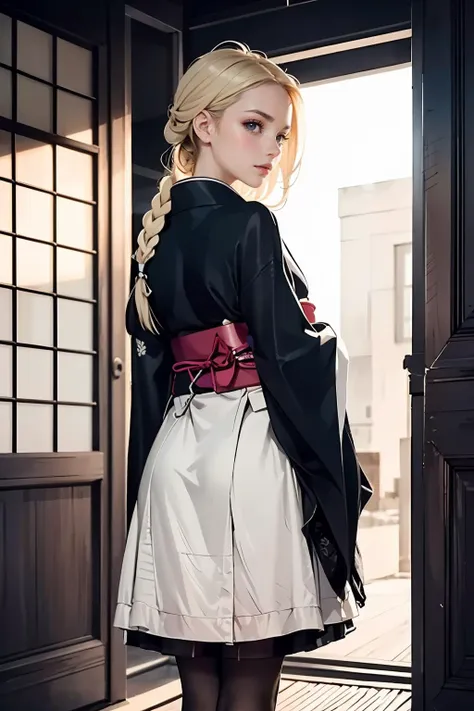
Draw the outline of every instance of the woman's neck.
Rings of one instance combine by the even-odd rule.
[[[223,182],[232,187],[235,182],[235,177],[232,176],[215,163],[211,156],[208,156],[204,153],[198,157],[193,173],[193,177],[210,178]]]

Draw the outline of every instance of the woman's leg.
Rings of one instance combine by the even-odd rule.
[[[218,711],[273,711],[276,707],[281,670],[283,658],[268,658],[266,659],[245,659],[241,660],[229,659],[224,659],[222,663],[219,701],[218,706]]]
[[[176,657],[177,664],[180,676],[182,688],[182,711],[216,711],[219,694],[220,677],[219,673],[220,663],[218,659],[202,657],[193,658],[181,657]]]

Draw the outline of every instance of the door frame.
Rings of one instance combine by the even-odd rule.
[[[210,50],[219,43],[231,39],[236,39],[247,44],[253,49],[264,51],[270,58],[336,45],[342,42],[358,41],[378,35],[389,34],[411,29],[411,0],[396,0],[396,2],[382,3],[378,0],[364,0],[355,12],[353,0],[338,0],[336,9],[334,3],[323,3],[316,0],[298,1],[285,4],[277,0],[257,0],[251,8],[239,9],[222,6],[216,11],[203,9],[199,3],[189,3],[185,15],[184,59],[186,66],[198,56]]]
[[[216,44],[232,36],[266,51],[274,61],[281,62],[290,73],[297,73],[294,66],[299,63],[304,77],[312,77],[312,81],[328,81],[342,75],[347,76],[412,63],[414,91],[413,226],[414,293],[413,320],[413,354],[423,353],[424,341],[419,343],[420,324],[424,324],[424,259],[422,155],[421,138],[421,36],[411,42],[410,36],[412,23],[406,20],[408,3],[403,0],[403,9],[384,8],[378,3],[373,3],[375,18],[371,24],[368,10],[356,21],[348,11],[342,27],[335,27],[334,11],[321,10],[323,15],[332,15],[330,26],[334,33],[328,37],[324,18],[318,17],[318,24],[300,19],[318,11],[315,6],[320,3],[306,3],[265,13],[266,30],[260,26],[259,34],[249,22],[259,11],[240,17],[205,17],[202,22],[185,16],[184,53],[186,67],[197,55],[210,50]],[[412,475],[412,607],[413,611],[412,644],[412,666],[403,668],[390,664],[319,659],[310,661],[306,658],[289,658],[285,664],[285,672],[336,680],[358,680],[363,675],[365,683],[390,685],[395,684],[403,688],[413,688],[413,698],[422,685],[423,618],[422,611],[423,569],[419,565],[420,558],[424,559],[422,532],[423,523],[419,516],[414,516],[415,504],[422,505],[423,422],[423,391],[419,394],[420,384],[412,368],[413,360],[405,364],[410,370],[410,392],[412,396],[412,440],[417,437],[417,443],[412,445],[412,472],[420,472],[420,476]],[[307,29],[305,37],[297,46],[295,32],[288,32],[288,26],[281,23],[285,11],[292,13],[294,27],[298,27],[298,18]],[[317,37],[307,35],[311,27],[319,27]],[[271,47],[265,48],[264,36],[270,39]],[[383,41],[372,43],[374,36],[382,37]],[[330,47],[333,51],[330,55],[323,52]]]
[[[332,80],[411,64],[411,30],[400,31],[366,38],[362,40],[343,42],[312,50],[275,56],[271,56],[272,61],[280,65],[291,74],[295,74],[300,82],[306,86]]]
[[[109,331],[106,336],[110,346],[109,362],[111,371],[113,362],[117,358],[123,365],[126,361],[126,338],[122,320],[126,305],[126,295],[123,287],[126,272],[125,249],[127,234],[125,218],[127,199],[125,181],[112,178],[124,174],[126,137],[125,122],[125,99],[124,84],[125,62],[123,42],[125,23],[123,4],[118,0],[111,0],[109,6],[109,45],[108,50],[109,72],[109,138],[110,152],[106,179],[110,202],[110,218],[109,241],[115,245],[113,258],[110,250],[110,271],[112,299]],[[109,466],[113,476],[109,500],[109,531],[110,543],[109,586],[110,671],[109,678],[110,702],[115,703],[126,699],[126,653],[121,632],[113,627],[116,593],[119,584],[126,533],[125,503],[126,499],[125,443],[126,439],[125,421],[123,415],[126,405],[126,382],[124,377],[115,380],[111,374],[109,378],[111,395],[109,436],[111,444]]]
[[[425,317],[426,255],[423,126],[423,1],[414,0],[412,4],[412,29],[413,143],[412,265],[413,275],[412,298],[412,354],[405,359],[404,366],[408,370],[409,390],[411,398],[411,473],[411,643],[412,709],[424,709],[424,640],[425,636],[424,617],[424,589],[425,533],[423,473],[424,467],[425,401]]]
[[[173,34],[173,74],[176,84],[183,71],[182,56],[182,18],[170,3],[158,8],[148,0],[132,0],[128,3],[122,4],[111,20],[110,53],[115,60],[111,62],[111,84],[112,88],[111,135],[112,145],[109,183],[112,197],[112,235],[114,223],[121,233],[120,252],[114,260],[114,277],[120,297],[114,305],[116,321],[111,330],[112,352],[118,354],[123,363],[123,376],[120,381],[120,391],[112,405],[114,422],[111,434],[114,442],[119,441],[115,455],[122,475],[119,481],[114,477],[114,490],[111,502],[111,526],[115,524],[113,542],[111,575],[112,595],[111,599],[110,622],[114,643],[111,650],[111,686],[115,691],[111,699],[116,702],[127,699],[127,655],[122,632],[112,626],[115,609],[116,592],[118,588],[127,533],[126,490],[126,469],[131,402],[130,382],[132,369],[131,344],[125,329],[124,315],[130,291],[130,272],[133,234],[132,150],[131,52],[131,21],[147,25],[158,31]],[[156,669],[171,661],[168,657],[160,657],[153,661],[147,661],[139,671],[133,670],[134,676]],[[113,180],[113,174],[123,175],[123,180]]]

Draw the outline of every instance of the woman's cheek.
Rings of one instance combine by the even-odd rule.
[[[236,143],[240,150],[248,150],[255,146],[255,137],[249,132],[241,132],[238,137]]]

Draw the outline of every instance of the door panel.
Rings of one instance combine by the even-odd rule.
[[[111,305],[122,299],[108,301],[112,286],[108,232],[109,201],[107,52],[96,41],[105,35],[105,2],[94,3],[95,25],[69,10],[67,18],[56,13],[52,4],[43,3],[39,19],[19,12],[33,9],[26,1],[0,16],[1,68],[5,88],[0,107],[0,173],[2,266],[0,270],[0,300],[3,308],[0,324],[0,388],[0,560],[2,624],[0,643],[0,707],[4,710],[68,711],[124,697],[125,670],[122,658],[122,683],[110,682],[112,649],[110,637],[111,584],[117,565],[109,572],[111,546],[123,544],[123,525],[111,530],[108,500],[113,488],[110,474],[111,394],[110,341]],[[123,450],[120,463],[120,435],[115,438],[116,476],[123,475]],[[124,487],[115,489],[116,511],[124,513]],[[113,244],[120,253],[123,231],[116,231]],[[64,33],[71,29],[86,34],[77,36]],[[85,3],[80,10],[86,14],[93,8]]]
[[[97,581],[99,547],[92,542],[98,538],[99,519],[94,512],[94,504],[100,495],[98,484],[78,484],[70,486],[8,490],[2,494],[1,521],[4,539],[2,567],[9,571],[8,588],[2,613],[5,619],[0,645],[0,657],[36,652],[50,646],[100,637],[97,627],[98,611],[94,606],[94,591]],[[62,531],[68,535],[57,535]]]
[[[423,684],[425,709],[440,711],[450,708],[471,709],[474,702],[474,669],[473,656],[474,620],[471,603],[474,586],[474,561],[472,544],[474,529],[474,383],[472,375],[474,362],[473,229],[474,212],[470,192],[474,184],[473,119],[472,83],[474,79],[474,52],[467,41],[474,28],[474,10],[465,0],[436,0],[429,3],[416,3],[415,17],[421,21],[413,27],[423,38],[423,131],[424,153],[424,204],[426,247],[426,306],[425,351],[426,377],[424,487],[424,526],[421,517],[415,531],[424,535],[423,594],[424,634],[423,682],[417,677],[414,684]]]

